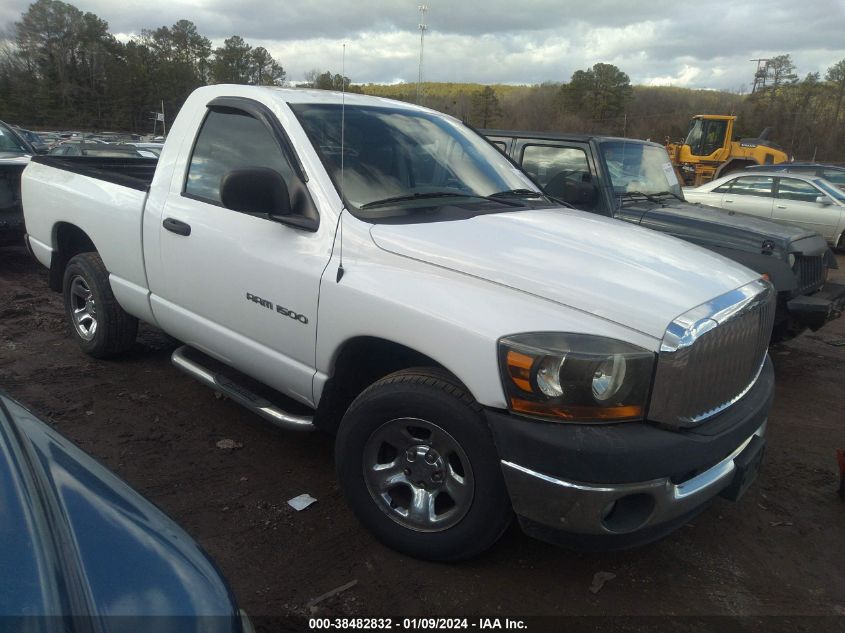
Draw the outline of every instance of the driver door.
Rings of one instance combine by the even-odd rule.
[[[161,277],[150,280],[152,307],[157,320],[168,333],[305,403],[311,404],[316,334],[318,285],[330,254],[324,229],[312,232],[283,225],[268,218],[224,208],[220,197],[221,177],[233,170],[260,167],[276,170],[290,187],[294,161],[265,121],[244,110],[224,107],[209,109],[193,143],[181,189],[172,187],[163,208],[160,236],[160,265],[152,267]]]

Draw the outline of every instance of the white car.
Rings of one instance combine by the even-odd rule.
[[[688,201],[766,218],[803,227],[820,233],[833,246],[845,249],[845,191],[826,180],[812,175],[774,171],[769,172],[755,171],[733,173],[696,188],[684,188],[684,195]]]

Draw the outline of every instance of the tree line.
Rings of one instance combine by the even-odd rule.
[[[798,158],[845,162],[845,58],[827,69],[826,74],[810,73],[800,79],[789,53],[771,59],[762,74],[766,83],[752,94],[673,87],[632,86],[628,74],[612,64],[601,63],[577,71],[565,82],[547,82],[531,86],[425,83],[419,93],[416,84],[380,85],[356,85],[343,75],[317,68],[306,74],[304,87],[360,92],[414,102],[457,116],[477,127],[607,134],[664,141],[682,139],[692,114],[737,114],[737,135],[754,138],[766,127],[773,128],[772,139]],[[216,49],[189,19],[141,32],[124,43],[113,36],[105,20],[60,0],[36,0],[0,41],[0,119],[30,127],[145,132],[152,128],[151,113],[163,104],[169,122],[196,87],[214,83],[285,85],[288,78],[284,67],[263,47],[253,47],[240,36],[232,35]]]
[[[810,73],[800,80],[790,54],[783,54],[771,59],[765,72],[766,84],[752,94],[665,86],[632,86],[628,75],[614,65],[598,63],[591,68],[575,71],[568,82],[548,82],[531,86],[425,83],[422,88],[422,105],[451,114],[480,128],[497,127],[537,131],[558,131],[626,136],[661,142],[683,140],[693,114],[732,114],[738,117],[734,133],[740,138],[757,137],[767,126],[772,128],[771,140],[780,145],[797,159],[836,162],[845,162],[845,60],[833,64],[824,74]],[[365,93],[413,102],[417,100],[416,84],[379,85],[368,84],[361,87]]]
[[[107,23],[96,15],[59,0],[36,0],[13,26],[0,45],[0,118],[33,127],[81,128],[95,130],[149,131],[151,111],[158,111],[163,101],[167,117],[170,121],[189,94],[196,88],[211,83],[231,83],[265,85],[282,85],[286,78],[285,70],[264,47],[253,47],[237,34],[226,39],[221,47],[213,48],[210,40],[199,33],[191,20],[180,20],[173,25],[143,30],[139,36],[122,43],[111,34]]]

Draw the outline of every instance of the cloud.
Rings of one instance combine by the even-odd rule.
[[[574,71],[601,62],[613,63],[629,74],[633,83],[731,89],[750,84],[755,66],[748,60],[790,52],[800,75],[825,69],[845,56],[842,27],[845,16],[845,0],[824,0],[802,3],[791,0],[746,1],[714,0],[699,8],[669,0],[635,3],[625,0],[594,0],[588,3],[554,0],[462,0],[458,1],[428,0],[424,75],[427,80],[492,83],[536,83],[547,80],[566,82]],[[199,0],[79,0],[73,4],[108,21],[112,32],[127,35],[187,18],[197,24],[198,30],[219,45],[225,37],[238,33],[251,44],[267,47],[287,70],[289,79],[296,80],[315,67],[340,72],[342,43],[347,42],[346,74],[357,82],[416,81],[419,48],[418,1],[377,0],[292,2],[275,0]],[[0,11],[0,25],[17,20],[29,4],[24,0],[5,0]]]

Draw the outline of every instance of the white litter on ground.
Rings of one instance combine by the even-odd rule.
[[[287,501],[288,505],[289,505],[297,511],[301,511],[305,509],[317,501],[317,499],[305,493],[291,499]]]

